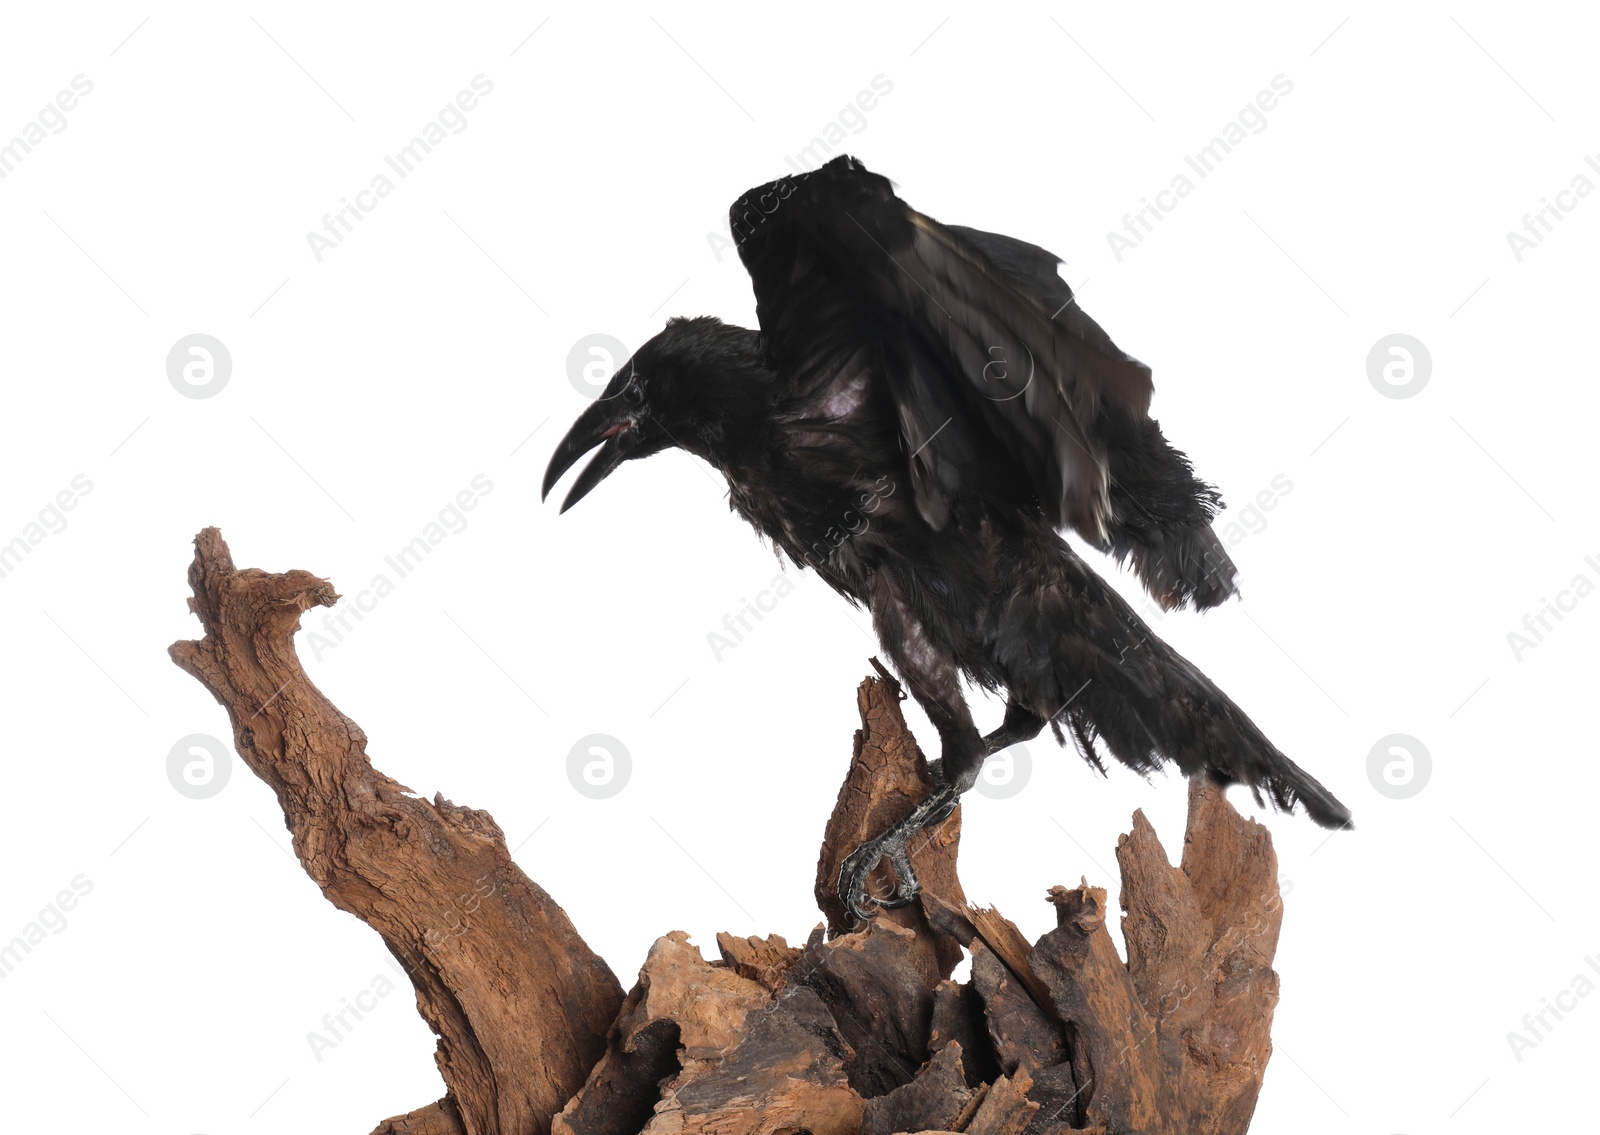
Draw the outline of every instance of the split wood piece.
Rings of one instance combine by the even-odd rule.
[[[521,1135],[544,1132],[605,1051],[605,1037],[623,999],[621,987],[604,961],[584,943],[561,908],[511,860],[501,830],[487,812],[460,807],[436,795],[431,804],[373,768],[366,753],[366,735],[313,685],[301,667],[292,642],[303,611],[339,600],[331,583],[302,570],[273,575],[256,569],[237,570],[217,528],[201,530],[189,574],[191,611],[199,617],[206,637],[171,645],[171,659],[201,682],[227,711],[239,757],[276,793],[301,864],[331,902],[374,928],[414,983],[419,1011],[439,1038],[435,1060],[448,1090],[446,1099],[384,1122],[376,1130],[397,1135]]]
[[[981,1097],[969,1084],[963,1066],[961,1044],[952,1041],[925,1064],[912,1081],[867,1102],[864,1108],[861,1135],[893,1135],[897,1133],[936,1130],[958,1130],[975,1112]]]
[[[465,1130],[459,1114],[450,1100],[446,1098],[407,1114],[390,1118],[380,1123],[370,1135],[460,1135]]]
[[[861,931],[824,942],[818,934],[797,954],[777,940],[720,938],[726,961],[707,962],[681,931],[657,940],[608,1039],[607,1053],[554,1124],[555,1135],[661,1135],[684,1132],[754,1135],[785,1131],[850,1132],[861,1130],[869,1101],[886,1097],[926,1076],[937,975],[912,930],[876,921]],[[937,1113],[940,1123],[960,1113],[969,1095],[956,1044],[932,1081],[946,1084],[952,1061],[959,1090],[938,1109],[927,1101],[930,1082],[880,1115]],[[772,972],[749,959],[776,955],[783,971],[766,982],[753,976]]]
[[[1012,1076],[1003,1076],[992,1085],[965,1130],[968,1135],[1020,1135],[1031,1129],[1031,1124],[1040,1109],[1040,1104],[1028,1097],[1034,1083],[1026,1071],[1019,1071]]]
[[[935,988],[943,977],[932,965],[925,938],[892,922],[875,920],[863,930],[809,946],[786,980],[786,989],[804,988],[813,992],[853,1051],[844,1064],[848,1082],[864,1099],[878,1097],[912,1081],[929,1054]]]
[[[738,938],[726,932],[719,932],[717,936],[718,945],[723,961],[741,976],[757,982],[774,993],[779,989],[788,971],[803,954],[803,948],[789,946],[782,936]],[[810,944],[822,941],[823,927],[819,924],[814,933]]]
[[[874,658],[878,678],[868,677],[858,686],[857,699],[862,727],[856,732],[851,763],[824,833],[814,892],[832,935],[846,934],[860,927],[838,896],[839,873],[844,859],[860,844],[882,833],[924,799],[934,787],[928,763],[908,728],[899,704],[905,697],[899,682]],[[963,908],[967,903],[956,870],[961,824],[960,806],[944,821],[915,835],[907,849],[922,892]],[[964,942],[932,929],[917,902],[902,908],[881,910],[873,921],[892,923],[912,930],[928,951],[941,976],[947,978],[961,959]],[[868,879],[868,894],[889,895],[895,885],[891,867],[881,862]]]
[[[1046,986],[1057,1019],[1065,1022],[1076,1081],[1084,1086],[1082,1120],[1086,1126],[1103,1127],[1109,1135],[1243,1135],[1249,1126],[1271,1049],[1270,1026],[1278,998],[1279,979],[1271,966],[1282,918],[1274,852],[1266,829],[1237,815],[1217,785],[1199,777],[1190,781],[1187,831],[1181,865],[1173,868],[1142,812],[1118,845],[1128,962],[1124,966],[1106,930],[1106,892],[1096,887],[1051,888],[1059,925],[1038,941],[1028,963]]]
[[[814,991],[788,980],[778,994],[724,964],[707,962],[683,932],[674,932],[656,941],[613,1029],[606,1053],[581,1091],[554,1121],[555,1135],[676,1135],[693,1132],[726,1135],[768,1135],[805,1130],[817,1135],[852,1135],[860,1129],[864,1100],[850,1085],[844,1064],[853,1054]],[[671,1037],[671,1059],[639,1060],[646,1045]]]
[[[930,1026],[929,1049],[935,1056],[949,1045],[956,1044],[962,1048],[963,1068],[968,1086],[976,1088],[994,1081],[1001,1072],[994,1052],[983,1002],[972,982],[961,984],[946,979],[935,988],[933,1011]]]

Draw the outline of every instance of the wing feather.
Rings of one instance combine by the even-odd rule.
[[[897,410],[918,512],[931,527],[943,528],[964,495],[1006,490],[1017,505],[1034,499],[1054,527],[1071,527],[1091,543],[1133,563],[1146,585],[1164,605],[1212,605],[1233,593],[1234,568],[1209,526],[1220,501],[1148,417],[1153,387],[1150,368],[1120,349],[1079,305],[1056,271],[1057,257],[1041,248],[997,234],[942,224],[906,206],[889,182],[844,156],[812,172],[755,188],[734,204],[730,219],[741,257],[751,275],[773,367],[794,390],[823,385],[862,345],[874,349]],[[1018,472],[996,476],[997,461]]]

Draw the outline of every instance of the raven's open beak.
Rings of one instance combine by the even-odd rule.
[[[583,412],[557,447],[551,459],[544,478],[541,499],[545,499],[558,480],[586,453],[597,446],[601,449],[582,471],[561,507],[563,513],[584,497],[631,455],[638,426],[637,420],[620,397],[599,399]]]

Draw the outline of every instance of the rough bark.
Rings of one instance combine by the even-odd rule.
[[[911,851],[924,890],[916,903],[855,926],[834,896],[839,864],[850,849],[908,811],[932,786],[927,766],[899,711],[900,686],[881,669],[857,690],[862,725],[818,861],[817,898],[826,920],[801,947],[774,937],[717,936],[718,958],[710,961],[678,930],[656,940],[627,996],[551,898],[514,865],[489,814],[417,797],[370,766],[364,734],[307,680],[291,644],[302,611],[337,601],[331,584],[305,572],[236,571],[216,529],[197,536],[190,605],[207,631],[203,641],[174,643],[170,654],[227,708],[241,758],[276,792],[302,864],[332,902],[372,925],[412,978],[420,1011],[436,1033],[446,1098],[381,1123],[374,1135],[623,1135],[958,1132],[974,1135],[1243,1135],[1271,1052],[1269,1030],[1279,986],[1271,965],[1281,921],[1274,855],[1267,830],[1238,816],[1215,784],[1192,780],[1182,862],[1174,868],[1142,813],[1118,843],[1127,961],[1119,957],[1106,928],[1106,891],[1089,885],[1050,888],[1058,925],[1032,944],[998,911],[968,905],[956,872],[959,810]],[[964,952],[973,961],[967,982],[948,980]]]

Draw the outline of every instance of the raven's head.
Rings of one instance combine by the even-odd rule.
[[[716,463],[728,440],[736,412],[765,401],[770,375],[759,363],[759,334],[709,317],[675,318],[620,366],[596,402],[583,412],[553,452],[543,483],[542,500],[558,481],[587,451],[601,447],[582,471],[562,505],[562,513],[583,498],[623,462],[677,446]]]

